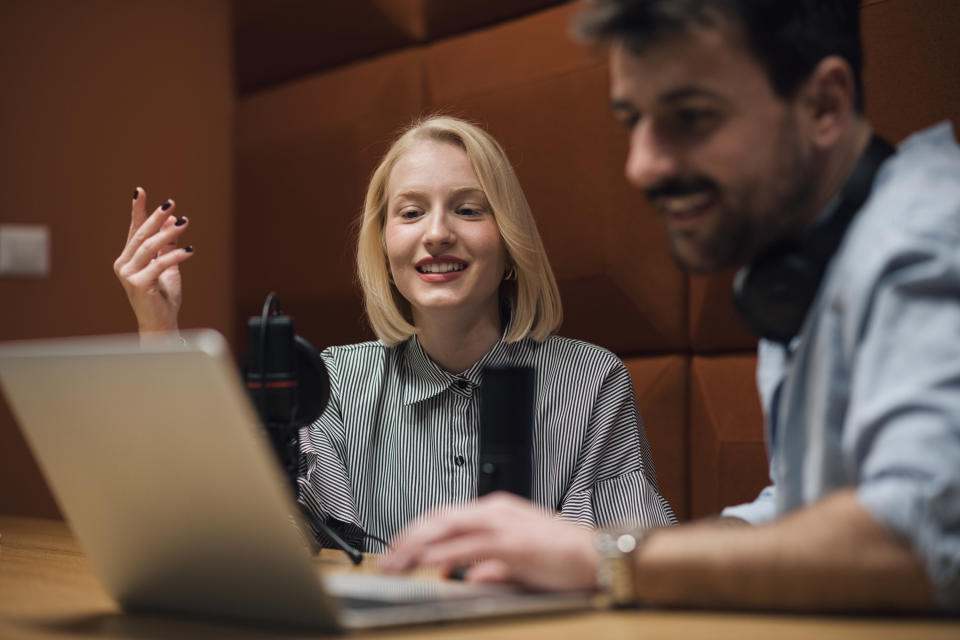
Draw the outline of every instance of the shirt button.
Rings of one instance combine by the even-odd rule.
[[[455,456],[454,461],[455,465],[459,467],[464,465],[465,463],[465,459],[462,455],[459,455]]]
[[[467,390],[469,387],[469,383],[466,379],[462,378],[458,378],[456,381],[456,384],[460,390]]]

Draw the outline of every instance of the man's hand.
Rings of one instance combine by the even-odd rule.
[[[506,493],[495,493],[457,511],[434,514],[418,520],[398,535],[393,545],[395,550],[385,559],[383,566],[386,571],[403,572],[421,566],[438,566],[446,574],[456,567],[471,565],[465,576],[467,580],[481,582],[513,582],[530,588],[550,590],[591,589],[596,587],[597,560],[592,531],[578,526],[556,520],[527,501]]]
[[[854,490],[843,490],[766,525],[738,526],[707,521],[661,530],[648,538],[634,561],[638,597],[648,605],[805,611],[930,611],[934,602],[931,586],[914,552],[859,505]],[[394,553],[385,559],[386,570],[406,571],[422,565],[438,566],[447,571],[474,562],[465,577],[474,581],[509,581],[533,588],[551,590],[596,588],[597,555],[591,531],[554,519],[525,501],[507,494],[494,494],[466,507],[421,519],[398,536]]]

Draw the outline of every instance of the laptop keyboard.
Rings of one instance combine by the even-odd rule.
[[[470,599],[509,595],[518,591],[515,587],[497,584],[475,584],[456,581],[418,578],[414,577],[351,573],[328,573],[323,579],[325,588],[330,594],[342,600],[348,605],[364,608],[393,603],[399,604]]]

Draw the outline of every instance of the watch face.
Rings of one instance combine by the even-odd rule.
[[[625,554],[631,553],[638,547],[638,539],[631,533],[622,533],[616,537],[615,542],[616,547],[619,552]]]

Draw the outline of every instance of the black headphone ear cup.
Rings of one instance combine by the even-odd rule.
[[[737,275],[734,285],[734,304],[741,318],[749,328],[761,337],[786,343],[798,333],[819,287],[820,277],[820,265],[811,262],[799,246],[766,254],[749,267],[744,267]]]
[[[869,143],[840,194],[836,208],[826,220],[815,223],[814,228],[797,240],[784,242],[765,251],[748,266],[741,269],[734,282],[734,304],[743,321],[760,337],[786,344],[798,334],[820,287],[821,281],[831,259],[838,248],[851,222],[868,197],[877,172],[885,161],[895,153],[895,148],[875,136]]]

